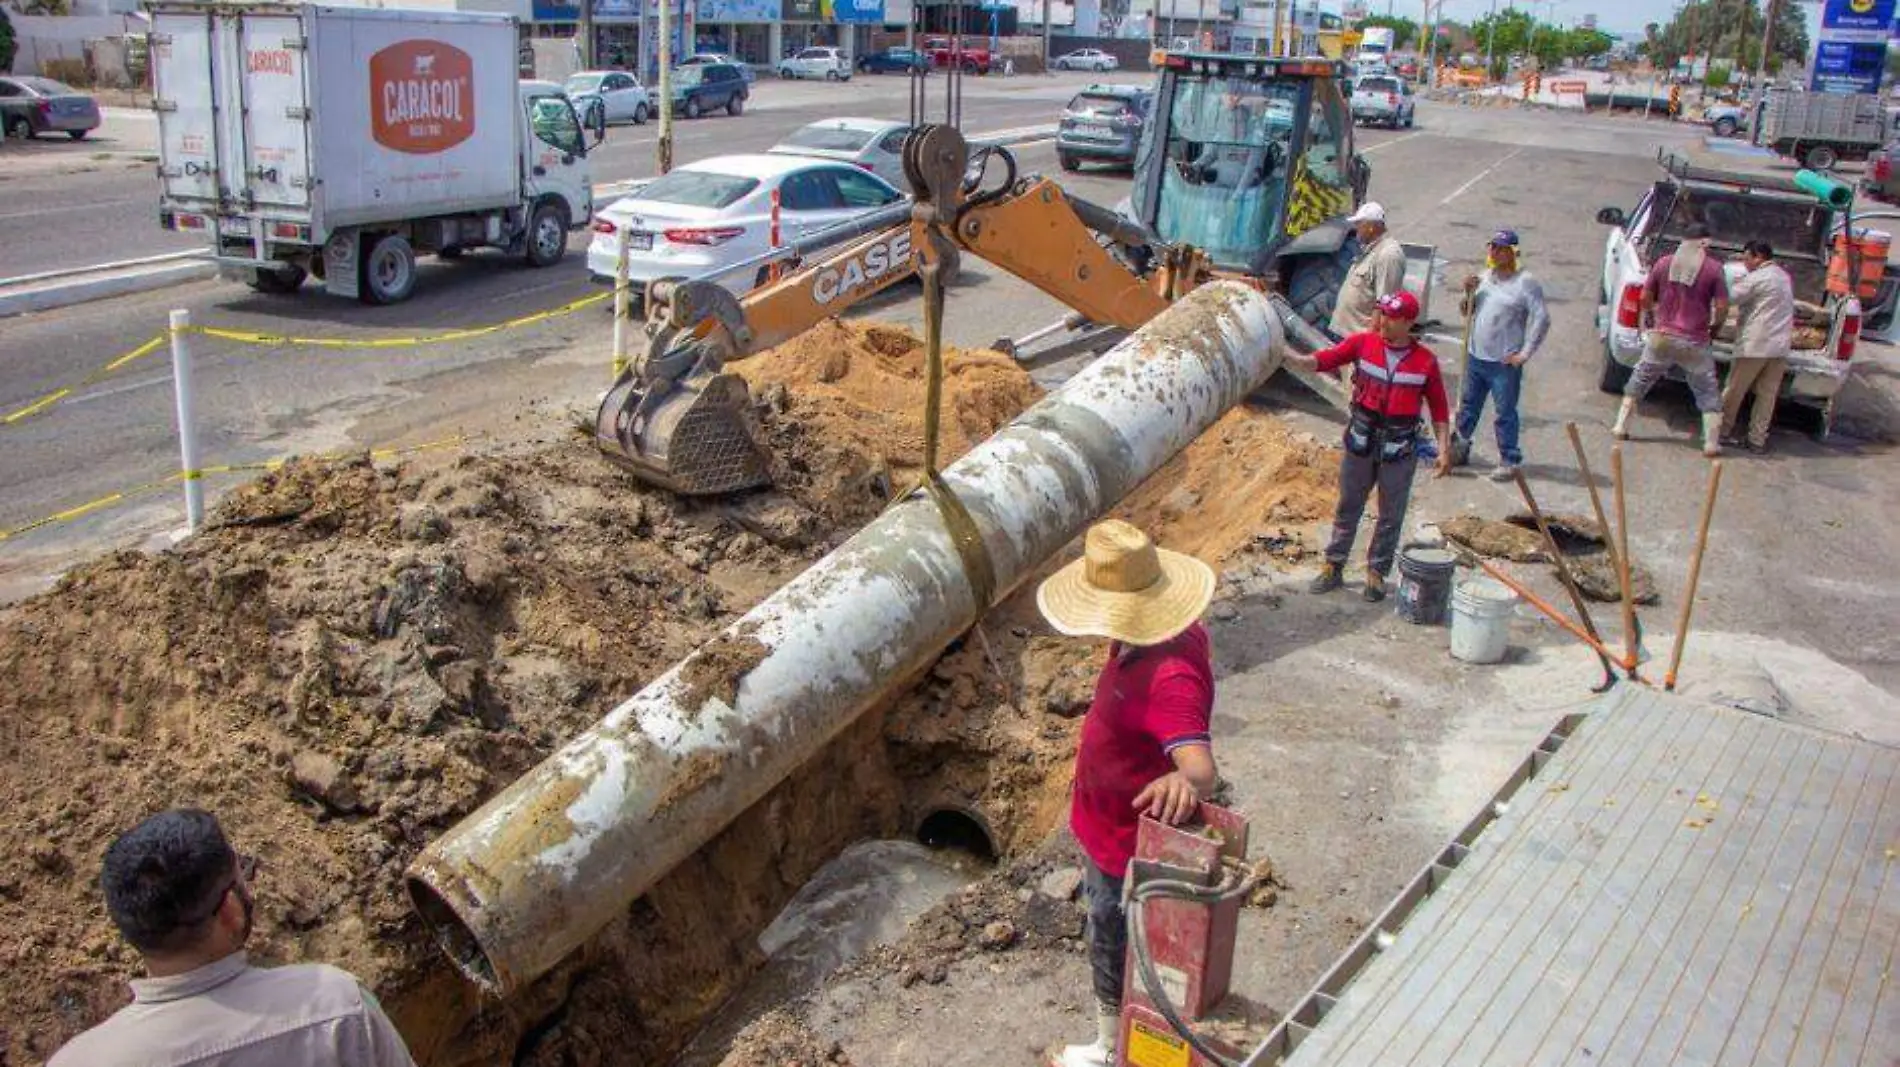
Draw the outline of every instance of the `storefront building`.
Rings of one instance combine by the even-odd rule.
[[[738,61],[756,66],[768,67],[776,63],[780,53],[775,41],[782,12],[781,0],[696,0],[695,51],[727,54]]]

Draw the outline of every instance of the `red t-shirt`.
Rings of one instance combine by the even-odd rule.
[[[1170,753],[1185,744],[1208,744],[1213,688],[1210,639],[1199,623],[1161,645],[1137,648],[1113,644],[1084,723],[1078,749],[1070,825],[1085,852],[1105,874],[1122,877],[1134,852],[1139,813],[1131,805],[1144,786],[1176,769]]]

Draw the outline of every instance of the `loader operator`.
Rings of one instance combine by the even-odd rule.
[[[1354,334],[1335,347],[1310,355],[1288,353],[1285,362],[1309,370],[1328,372],[1353,364],[1353,392],[1350,418],[1343,442],[1339,500],[1323,569],[1310,586],[1311,593],[1322,594],[1339,588],[1367,501],[1375,487],[1379,496],[1378,515],[1368,554],[1363,599],[1375,602],[1385,599],[1386,578],[1393,566],[1418,459],[1420,413],[1428,407],[1439,456],[1434,475],[1442,478],[1451,466],[1448,400],[1436,356],[1411,336],[1420,305],[1414,295],[1401,289],[1378,302],[1372,331]]]
[[[1209,732],[1214,689],[1209,635],[1198,621],[1212,599],[1216,579],[1210,567],[1194,557],[1157,548],[1143,531],[1117,519],[1093,525],[1085,537],[1084,555],[1043,582],[1036,593],[1039,609],[1055,630],[1068,635],[1109,638],[1108,656],[1082,729],[1075,770],[1070,824],[1086,856],[1084,881],[1088,904],[1088,937],[1098,1033],[1094,1042],[1067,1047],[1051,1061],[1055,1067],[1103,1067],[1115,1063],[1127,944],[1122,883],[1134,852],[1139,820],[1145,815],[1176,826],[1197,813],[1200,799],[1210,795],[1218,781]]]

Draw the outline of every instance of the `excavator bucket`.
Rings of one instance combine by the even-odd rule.
[[[696,369],[680,378],[646,378],[632,371],[624,375],[603,398],[595,420],[596,445],[612,459],[628,468],[641,480],[683,495],[716,495],[761,486],[771,481],[768,459],[759,441],[759,430],[745,381],[734,373]]]

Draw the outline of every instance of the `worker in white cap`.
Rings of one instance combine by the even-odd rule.
[[[1089,528],[1082,557],[1051,576],[1038,588],[1037,603],[1044,617],[1061,634],[1109,638],[1107,658],[1082,728],[1075,768],[1070,825],[1086,857],[1084,881],[1088,904],[1088,944],[1096,1008],[1097,1038],[1091,1043],[1066,1047],[1049,1061],[1056,1067],[1102,1067],[1116,1063],[1127,945],[1123,887],[1143,815],[1177,826],[1195,816],[1218,782],[1209,733],[1214,689],[1210,638],[1199,621],[1216,588],[1212,568],[1192,556],[1157,548],[1143,531],[1117,519]]]
[[[1338,339],[1373,330],[1373,317],[1380,300],[1403,288],[1406,263],[1403,247],[1388,231],[1385,210],[1379,202],[1367,201],[1346,220],[1353,226],[1361,247],[1361,253],[1350,268],[1338,294],[1330,324],[1331,333]]]

